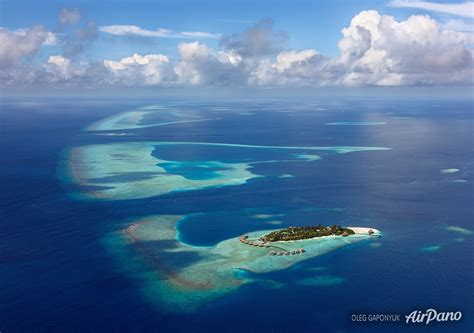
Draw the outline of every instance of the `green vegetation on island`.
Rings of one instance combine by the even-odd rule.
[[[286,241],[306,239],[318,237],[335,235],[342,236],[347,236],[355,234],[353,230],[336,225],[326,227],[319,224],[320,225],[314,226],[292,227],[275,231],[261,237],[261,240],[265,242]]]

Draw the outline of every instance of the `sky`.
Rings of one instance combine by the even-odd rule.
[[[2,91],[46,89],[88,90],[100,87],[131,88],[268,87],[399,87],[422,86],[473,86],[474,2],[393,0],[382,1],[356,0],[308,1],[191,0],[155,1],[44,1],[0,0],[0,87]]]

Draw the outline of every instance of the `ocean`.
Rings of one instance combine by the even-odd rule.
[[[473,254],[474,188],[474,107],[471,99],[325,98],[208,99],[4,98],[1,102],[0,125],[1,211],[0,236],[0,332],[86,332],[127,331],[196,332],[470,332],[474,326]],[[381,231],[382,237],[322,249],[320,253],[282,264],[267,260],[255,271],[245,260],[221,262],[220,243],[250,232],[316,224],[370,227]],[[406,323],[405,315],[429,309],[462,313],[462,319],[450,322]],[[399,314],[400,322],[367,320],[369,314]],[[210,287],[193,287],[191,279],[207,281],[209,275]],[[178,284],[185,271],[186,283]]]

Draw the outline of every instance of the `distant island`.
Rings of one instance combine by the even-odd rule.
[[[308,248],[319,243],[317,238],[325,236],[337,236],[344,237],[355,235],[360,236],[364,235],[371,236],[376,235],[380,238],[380,234],[378,230],[374,231],[372,228],[356,227],[346,228],[338,225],[326,226],[320,224],[315,226],[290,227],[273,231],[265,234],[262,231],[259,237],[251,237],[248,235],[243,235],[239,237],[240,243],[254,247],[271,249],[268,254],[273,256],[292,255],[307,253],[307,249],[300,247],[296,248],[295,245],[300,246],[304,243]],[[300,243],[294,241],[306,241]],[[336,237],[332,239],[341,239]],[[290,243],[282,243],[287,241]]]
[[[307,239],[325,236],[330,236],[334,235],[341,236],[347,236],[355,234],[354,230],[336,225],[326,227],[320,224],[316,226],[290,227],[283,229],[274,231],[261,237],[260,240],[264,242],[291,241],[298,240]]]

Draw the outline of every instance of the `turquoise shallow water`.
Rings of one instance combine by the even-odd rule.
[[[128,142],[110,144],[82,146],[71,149],[68,159],[64,164],[71,176],[71,183],[80,185],[86,190],[81,193],[98,199],[117,200],[141,198],[181,191],[188,191],[245,184],[251,179],[265,176],[252,172],[254,164],[264,164],[298,162],[313,162],[319,160],[321,156],[302,152],[320,151],[324,154],[343,154],[368,151],[385,151],[391,148],[379,147],[353,147],[349,146],[319,147],[245,145],[222,143],[189,142]],[[161,151],[161,146],[167,147],[163,158]]]
[[[164,168],[167,173],[172,174],[179,175],[185,178],[193,180],[202,180],[219,178],[220,177],[219,173],[228,170],[225,166],[218,162],[214,161],[208,161],[204,162],[166,162],[157,164],[161,167]]]
[[[222,240],[211,246],[195,246],[180,240],[180,226],[186,222],[186,216],[166,215],[145,216],[130,223],[120,232],[110,236],[110,240],[105,243],[113,247],[109,250],[119,256],[116,259],[126,271],[130,278],[141,282],[143,296],[163,311],[175,313],[194,312],[209,303],[237,292],[243,286],[248,284],[265,283],[274,288],[282,288],[283,284],[270,279],[258,278],[261,274],[287,269],[301,262],[359,242],[378,240],[379,231],[375,230],[374,237],[367,234],[368,229],[360,230],[355,228],[356,234],[347,237],[331,236],[287,242],[272,242],[265,247],[246,244],[237,237]],[[115,247],[132,248],[140,257],[143,263],[130,269],[128,255],[122,257]],[[272,230],[261,230],[245,233],[249,240],[254,242]],[[198,257],[200,259],[183,265],[179,264],[181,260],[190,256]],[[270,251],[284,252],[285,255],[270,255]],[[253,276],[241,275],[241,271],[252,272]],[[294,252],[304,248],[304,252]],[[311,283],[303,280],[303,284]],[[149,274],[143,275],[146,270]]]

